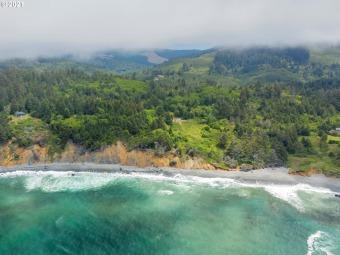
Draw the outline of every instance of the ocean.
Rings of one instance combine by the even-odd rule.
[[[317,188],[307,184],[282,185],[270,184],[248,183],[229,178],[209,178],[177,174],[170,176],[159,173],[135,173],[73,172],[66,171],[26,171],[6,173],[0,176],[0,254],[33,254],[136,254],[140,255],[163,254],[175,255],[198,254],[245,254],[296,255],[340,254],[340,198],[335,197],[335,193],[326,188]]]

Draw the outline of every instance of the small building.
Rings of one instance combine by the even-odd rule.
[[[330,131],[330,133],[329,131],[330,135],[335,136],[340,136],[340,128],[335,128],[335,129]]]
[[[16,117],[22,117],[26,116],[26,113],[24,112],[15,112],[14,115]]]

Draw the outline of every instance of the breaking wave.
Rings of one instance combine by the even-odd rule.
[[[335,255],[332,251],[333,243],[330,236],[325,232],[320,231],[316,231],[318,232],[311,234],[308,238],[307,242],[308,246],[308,250],[307,255],[320,254],[320,252],[321,252],[327,255]]]
[[[136,172],[114,172],[104,173],[61,171],[17,171],[4,173],[0,177],[16,177],[23,176],[25,188],[30,191],[31,190],[39,189],[45,192],[77,191],[101,188],[114,182],[123,181],[127,179],[145,179],[158,182],[164,182],[175,184],[184,188],[187,188],[193,185],[204,185],[210,187],[223,189],[234,188],[260,188],[264,190],[274,197],[286,202],[303,212],[307,208],[323,203],[324,199],[334,197],[334,193],[328,189],[313,187],[307,184],[284,185],[256,183],[247,183],[233,179],[227,178],[212,178],[193,176],[189,176],[178,174],[171,176],[167,176],[163,174]],[[172,195],[171,191],[167,190],[161,190],[158,194],[165,195]],[[310,196],[310,194],[317,194],[317,196]],[[312,199],[309,197],[315,197]]]

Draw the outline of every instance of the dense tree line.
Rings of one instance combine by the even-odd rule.
[[[211,72],[215,72],[221,74],[223,74],[230,70],[234,73],[247,73],[259,70],[265,66],[269,66],[273,68],[287,68],[292,70],[298,66],[307,63],[309,59],[310,55],[308,50],[301,47],[296,48],[286,48],[282,49],[266,48],[254,48],[243,50],[233,50],[220,51],[216,54],[213,67],[211,68]]]

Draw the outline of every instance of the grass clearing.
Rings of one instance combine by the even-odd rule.
[[[340,136],[336,136],[328,135],[327,142],[331,140],[338,141],[340,142]]]
[[[48,127],[46,123],[39,119],[34,118],[27,114],[26,116],[22,117],[16,117],[14,115],[9,123],[13,133],[13,135],[18,143],[20,147],[27,147],[33,144],[38,143],[42,145],[47,144],[48,140],[51,136],[51,132]]]
[[[177,147],[185,151],[189,149],[193,149],[196,156],[197,155],[202,156],[207,159],[207,161],[211,163],[218,162],[222,162],[223,158],[223,151],[217,146],[219,138],[221,135],[220,131],[210,128],[207,124],[203,124],[199,123],[197,119],[191,119],[184,121],[178,121],[175,123],[173,123],[173,132],[178,136],[183,138],[177,142]]]
[[[312,169],[321,170],[322,172],[329,171],[340,173],[340,168],[335,165],[329,157],[313,155],[314,156],[302,157],[290,156],[289,159],[288,163],[290,170],[290,172],[295,172],[302,171],[307,173],[308,171]]]
[[[340,137],[328,136],[327,142],[327,146],[323,148],[320,148],[320,137],[315,134],[307,137],[311,142],[313,147],[314,153],[304,157],[302,156],[290,155],[288,159],[288,166],[290,167],[290,171],[293,172],[302,171],[307,173],[310,169],[320,170],[325,173],[325,172],[329,171],[333,172],[340,173],[339,160],[335,157],[337,157],[337,153],[340,153],[340,148],[338,144],[328,144],[328,140],[337,140],[335,138],[339,138],[338,141],[340,141]],[[335,156],[331,157],[329,155],[332,151]]]

